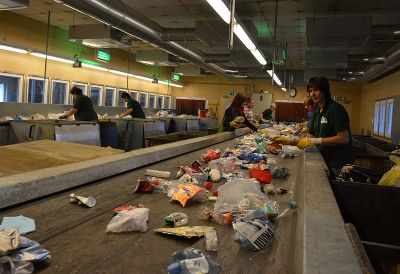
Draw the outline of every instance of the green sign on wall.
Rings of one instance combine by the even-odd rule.
[[[97,53],[97,59],[102,61],[109,62],[110,62],[111,56],[110,58],[110,53],[100,50],[98,50]]]
[[[175,81],[179,81],[180,79],[180,75],[177,73],[173,73],[173,75],[172,79]]]

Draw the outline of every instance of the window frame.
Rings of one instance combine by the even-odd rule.
[[[379,121],[378,136],[383,137],[384,137],[385,133],[386,117],[386,99],[382,100],[380,100],[380,110]]]
[[[75,86],[76,85],[84,86],[86,88],[83,91],[83,95],[88,95],[88,91],[89,83],[80,82],[72,81],[72,83],[71,87]],[[74,101],[73,103],[73,96],[69,94],[69,104],[73,105]]]
[[[139,90],[135,90],[131,89],[130,88],[129,93],[131,96],[131,98],[137,101],[138,101],[140,92]],[[132,97],[132,93],[136,93],[136,97],[134,97],[136,98]]]
[[[12,77],[19,78],[18,87],[18,93],[17,102],[9,102],[12,103],[22,103],[23,101],[23,92],[24,76],[20,74],[14,74],[10,73],[0,72],[0,76]]]
[[[108,86],[104,86],[104,97],[103,106],[106,106],[106,100],[107,94],[107,89],[112,89],[113,91],[112,105],[111,106],[107,106],[108,107],[115,107],[116,105],[117,92],[117,88],[115,87]]]
[[[121,97],[121,93],[124,92],[129,93],[129,90],[124,88],[118,88],[118,98],[116,104],[117,107],[127,107],[127,102],[124,102],[123,106],[121,106],[118,104],[119,100]]]
[[[165,99],[165,95],[163,94],[158,94],[156,100],[157,101],[156,106],[157,109],[164,109]],[[162,98],[161,108],[158,108],[158,99],[161,98]]]
[[[148,108],[152,109],[156,109],[157,105],[157,94],[153,93],[149,93],[148,96]],[[151,96],[154,96],[154,106],[151,106],[150,104],[150,100]]]
[[[103,97],[104,87],[103,85],[95,84],[90,84],[89,90],[87,91],[90,91],[88,96],[92,99],[91,96],[91,94],[92,90],[91,92],[92,87],[100,88],[99,97],[99,104],[95,105],[93,101],[92,101],[94,106],[101,106],[105,105],[103,103]]]
[[[387,98],[386,101],[386,117],[384,133],[384,137],[390,139],[391,137],[392,128],[393,120],[394,101],[394,98]],[[391,102],[391,112],[389,115],[389,105]],[[388,128],[390,128],[390,132],[389,133]],[[390,119],[389,117],[390,114]]]
[[[164,100],[164,108],[167,109],[171,109],[172,105],[172,96],[168,95],[165,95]],[[167,107],[166,102],[166,98],[169,98],[169,104]]]
[[[49,80],[48,78],[44,79],[43,77],[32,76],[28,75],[26,78],[26,91],[25,93],[26,97],[26,101],[27,103],[36,104],[48,104],[48,88]],[[29,102],[29,92],[30,82],[31,78],[33,80],[37,80],[44,81],[44,87],[43,102],[37,103]]]
[[[53,84],[54,82],[58,83],[62,83],[67,85],[66,92],[64,100],[64,105],[67,105],[69,100],[68,101],[70,86],[70,82],[68,80],[52,79],[51,78],[50,89],[50,93],[49,104],[53,104],[53,101],[52,103],[53,95]],[[54,104],[55,105],[63,105],[61,104]]]
[[[149,93],[144,91],[141,91],[139,94],[139,104],[140,104],[142,108],[148,108],[149,102]],[[142,94],[146,96],[146,99],[145,106],[142,106],[141,102],[141,98]]]

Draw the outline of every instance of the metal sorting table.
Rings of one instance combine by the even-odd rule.
[[[173,132],[188,131],[199,131],[199,118],[188,118],[178,117],[174,117],[171,123],[173,123]]]
[[[165,135],[165,125],[164,121],[157,119],[142,119],[138,118],[126,119],[112,118],[109,120],[116,123],[118,135],[118,148],[128,151],[141,148],[146,147],[146,138],[157,135]]]
[[[319,153],[310,151],[306,153],[300,152],[300,157],[293,159],[277,159],[278,164],[288,167],[291,173],[287,179],[273,181],[277,185],[289,188],[291,193],[270,198],[279,200],[282,211],[291,199],[298,200],[298,208],[290,211],[276,222],[276,237],[271,247],[259,252],[242,250],[232,239],[233,233],[232,227],[199,220],[199,210],[202,205],[214,206],[210,201],[203,204],[189,201],[184,209],[176,202],[170,202],[165,194],[133,194],[137,178],[145,178],[145,168],[140,169],[57,194],[3,211],[1,216],[11,216],[22,215],[36,219],[37,231],[26,236],[38,241],[51,252],[52,259],[49,265],[39,267],[40,273],[166,273],[166,268],[171,262],[170,256],[173,252],[191,246],[204,250],[204,239],[189,239],[153,233],[153,229],[164,226],[163,217],[173,212],[183,212],[189,214],[189,225],[207,225],[216,227],[218,236],[218,252],[208,252],[220,263],[223,273],[361,273],[360,267],[347,235],[324,170]],[[144,204],[150,210],[149,215],[148,230],[144,233],[136,232],[116,234],[105,234],[105,228],[113,216],[112,209],[123,204]],[[168,170],[175,174],[178,165],[189,165],[204,153],[205,148],[145,167],[151,169]],[[70,191],[85,196],[91,195],[97,197],[97,206],[91,209],[85,208],[68,202]],[[234,144],[234,139],[209,147],[223,149]],[[158,147],[161,154],[163,146],[171,146],[171,143]],[[213,190],[221,184],[216,183]]]
[[[10,134],[10,143],[18,143],[45,139],[83,144],[100,146],[100,132],[98,122],[69,121],[59,120],[14,120],[9,122],[11,127]]]

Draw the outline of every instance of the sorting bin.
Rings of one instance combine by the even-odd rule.
[[[118,148],[118,133],[117,129],[116,124],[115,122],[107,121],[99,121],[100,130],[100,134],[101,146],[103,147],[107,147]]]
[[[173,132],[192,131],[198,132],[199,130],[199,118],[188,118],[180,117],[176,117],[172,119],[171,123],[173,123]]]
[[[348,182],[331,181],[331,186],[334,193],[343,218],[346,223],[352,223],[355,227],[374,268],[377,273],[388,273],[387,269],[392,267],[397,264],[400,264],[400,209],[399,205],[400,197],[400,188],[394,187]]]

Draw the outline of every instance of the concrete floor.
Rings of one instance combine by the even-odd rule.
[[[202,204],[189,201],[186,207],[182,208],[178,203],[171,201],[162,193],[146,194],[134,194],[133,190],[138,178],[144,178],[145,168],[168,170],[175,174],[179,165],[190,165],[194,160],[198,160],[205,149],[193,152],[121,175],[117,176],[22,205],[2,212],[0,217],[22,215],[36,219],[37,231],[27,236],[38,241],[51,252],[52,259],[49,265],[39,267],[40,272],[47,273],[166,273],[166,268],[171,262],[170,255],[175,251],[193,246],[204,250],[204,239],[187,239],[157,234],[152,230],[164,226],[163,217],[177,211],[189,214],[189,225],[207,225],[216,227],[219,239],[218,252],[209,252],[221,265],[223,273],[287,273],[302,272],[294,265],[296,210],[292,210],[276,222],[276,237],[272,246],[263,251],[252,252],[241,249],[232,239],[233,233],[232,227],[227,225],[216,225],[211,222],[200,221],[198,217]],[[136,232],[117,234],[105,234],[106,227],[113,215],[112,208],[126,204],[139,204],[143,204],[150,209],[148,231],[144,233]],[[300,157],[295,159],[277,160],[292,171],[289,179],[275,181],[277,185],[289,188],[296,193],[296,181],[298,180],[299,164],[304,159]],[[96,208],[84,208],[69,202],[68,194],[72,192],[85,196],[91,195],[97,198]],[[280,196],[271,196],[279,199],[281,208],[285,207],[288,202],[292,200],[293,192]],[[236,141],[232,140],[212,146],[212,148],[223,148],[233,145]],[[214,206],[210,201],[204,205]],[[221,184],[215,184],[215,188]]]

